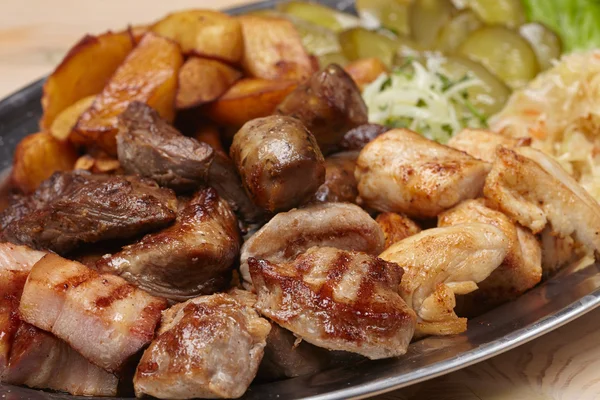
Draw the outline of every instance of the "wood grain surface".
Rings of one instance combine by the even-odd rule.
[[[538,400],[542,399],[587,400],[600,399],[600,308],[553,332],[511,351],[481,363],[433,380],[378,397],[378,399],[400,400]],[[86,33],[97,33],[112,29],[121,29],[128,24],[140,24],[155,20],[170,11],[188,8],[223,8],[246,3],[245,0],[0,0],[0,98],[49,73],[71,45]]]

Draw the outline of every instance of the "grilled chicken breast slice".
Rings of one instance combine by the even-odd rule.
[[[448,227],[429,229],[396,243],[383,252],[379,258],[397,264],[405,270],[400,287],[400,295],[416,313],[418,318],[415,336],[430,335],[448,335],[464,332],[467,327],[467,318],[458,318],[454,310],[456,303],[455,294],[469,294],[478,288],[477,284],[485,280],[502,262],[508,253],[509,240],[501,230],[493,225],[478,223],[467,223]]]
[[[305,207],[278,214],[247,240],[242,247],[240,265],[240,269],[246,288],[251,289],[252,283],[247,261],[250,257],[277,262],[292,260],[297,256],[313,246],[327,246],[347,250],[361,251],[373,255],[377,255],[383,250],[384,240],[384,235],[377,223],[363,210],[354,204],[342,203],[324,203],[322,204],[312,204]]]
[[[510,137],[489,131],[478,129],[467,128],[463,130],[449,140],[447,144],[448,146],[466,153],[475,158],[491,163],[494,161],[497,147],[501,146],[509,148],[515,148],[523,146],[528,146],[531,142],[531,138],[523,138],[519,139]]]
[[[258,297],[256,308],[264,315],[309,343],[332,350],[341,350],[355,353],[374,359],[393,357],[404,354],[413,335],[415,324],[415,314],[397,293],[402,275],[402,268],[397,265],[363,253],[346,251],[328,247],[312,247],[292,261],[277,263],[254,258],[247,260]]]
[[[177,200],[172,190],[157,187],[155,182],[133,176],[129,177],[102,175],[93,175],[82,171],[56,172],[41,184],[33,194],[22,199],[12,207],[8,208],[0,217],[2,234],[6,241],[30,246],[37,249],[51,250],[63,255],[85,243],[94,243],[102,240],[130,238],[165,226],[174,221],[176,216]]]
[[[200,190],[180,212],[174,225],[159,232],[148,235],[136,243],[125,247],[120,252],[103,257],[97,264],[98,270],[121,276],[129,282],[154,295],[174,300],[181,301],[203,294],[211,294],[223,288],[229,283],[231,268],[239,255],[240,238],[237,220],[226,201],[221,198],[213,188],[205,188]]]
[[[551,229],[554,236],[565,238],[569,236],[600,257],[600,204],[584,189],[556,162],[538,150],[526,147],[514,150],[503,148],[497,149],[497,158],[487,179],[484,190],[485,196],[493,207],[500,210],[522,225],[530,229],[536,234],[542,232],[547,226]]]
[[[160,313],[166,306],[166,301],[152,296],[134,287],[119,277],[107,274],[101,275],[79,263],[67,260],[55,254],[46,254],[32,269],[24,288],[19,310],[23,320],[41,329],[49,331],[67,343],[89,360],[100,367],[112,372],[118,372],[122,365],[134,354],[151,341],[154,336],[154,330],[160,318]]]
[[[242,304],[226,293],[195,298],[174,306],[164,312],[158,335],[145,352],[137,368],[134,380],[136,396],[148,395],[166,399],[219,398],[236,398],[244,394],[257,372],[263,353],[270,327],[269,322],[260,317],[252,308]]]
[[[474,315],[494,306],[513,299],[520,295],[540,282],[542,275],[542,260],[541,247],[535,236],[529,230],[514,223],[504,214],[486,206],[484,199],[468,200],[441,214],[438,218],[438,226],[442,227],[474,222],[489,224],[496,226],[508,237],[508,252],[501,265],[492,272],[489,277],[478,284],[479,289],[466,296],[461,310],[463,315]]]
[[[378,214],[375,220],[381,228],[385,237],[385,250],[393,244],[405,238],[421,232],[421,228],[412,220],[404,215],[388,212]]]
[[[360,199],[365,205],[379,211],[402,213],[414,218],[427,218],[434,217],[464,200],[476,197],[481,191],[487,174],[490,168],[489,164],[474,158],[462,152],[429,140],[414,132],[404,129],[394,129],[381,135],[368,144],[360,153],[355,171]]]

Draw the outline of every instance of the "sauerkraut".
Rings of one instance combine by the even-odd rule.
[[[575,53],[565,56],[549,70],[539,75],[524,88],[513,93],[503,110],[490,120],[490,126],[493,130],[516,137],[532,137],[532,145],[555,157],[567,171],[579,181],[581,185],[600,201],[600,50],[582,53]]]

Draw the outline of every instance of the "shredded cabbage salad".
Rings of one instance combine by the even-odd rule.
[[[369,121],[395,128],[407,128],[420,133],[430,139],[445,143],[455,134],[466,128],[487,128],[487,118],[470,102],[467,89],[483,83],[473,75],[466,75],[460,79],[451,79],[443,67],[444,58],[440,56],[427,57],[425,65],[415,60],[409,60],[403,65],[395,69],[389,74],[382,74],[364,89],[363,96],[369,110]]]

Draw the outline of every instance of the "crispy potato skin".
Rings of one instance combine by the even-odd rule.
[[[163,118],[172,121],[174,117],[174,101],[177,85],[177,78],[183,59],[177,44],[152,33],[147,33],[138,45],[129,55],[117,70],[101,93],[97,96],[90,108],[82,114],[75,127],[72,134],[72,142],[76,144],[91,147],[99,147],[111,155],[116,155],[116,148],[117,118],[127,107],[132,101],[141,101],[156,109]]]
[[[220,12],[208,10],[187,10],[170,14],[157,22],[150,28],[153,32],[177,42],[185,54],[193,54],[204,57],[218,59],[233,64],[238,64],[242,57],[244,42],[240,22],[236,19]]]
[[[57,139],[61,141],[68,140],[72,130],[80,117],[92,104],[96,97],[95,95],[91,95],[79,100],[62,111],[54,120],[50,128],[50,133]]]
[[[235,134],[230,152],[240,174],[245,188],[255,204],[270,212],[286,211],[303,203],[311,198],[325,179],[325,162],[314,137],[298,119],[282,116],[271,116],[252,120],[247,123]]]
[[[42,99],[43,115],[40,121],[40,130],[46,130],[50,128],[55,118],[64,110],[82,98],[100,93],[110,78],[133,48],[134,42],[128,31],[117,33],[108,32],[98,36],[87,35],[71,48],[62,61],[44,83]]]
[[[30,193],[34,191],[40,183],[50,177],[55,171],[66,171],[72,169],[77,159],[77,154],[70,143],[59,141],[46,131],[25,136],[17,146],[13,159],[12,180],[15,186],[25,193]]]
[[[259,78],[275,80],[294,80],[301,81],[307,78],[316,71],[315,64],[304,48],[299,34],[294,26],[289,20],[282,18],[252,15],[243,15],[238,18],[242,26],[244,42],[244,50],[241,64],[248,75]]]
[[[354,81],[361,91],[365,88],[364,87],[372,82],[381,74],[388,71],[388,70],[384,63],[378,58],[365,58],[350,63],[345,66],[344,69]]]
[[[380,214],[376,217],[376,221],[379,225],[384,233],[385,239],[385,249],[386,249],[395,243],[408,237],[418,233],[422,230],[415,222],[406,216],[390,212],[385,212]]]
[[[175,102],[177,109],[184,109],[193,107],[216,100],[223,94],[241,77],[241,73],[235,69],[219,61],[196,57],[190,57],[183,65],[179,71],[178,82],[178,87]]]
[[[290,93],[296,88],[297,83],[293,81],[276,81],[251,78],[239,80],[222,96],[214,102],[207,105],[205,109],[206,115],[217,124],[238,129],[247,122],[253,119],[267,116],[272,114],[275,110],[278,104]]]

